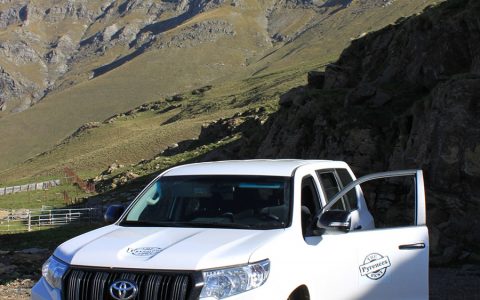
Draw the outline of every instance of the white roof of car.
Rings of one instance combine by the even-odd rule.
[[[280,176],[287,177],[292,176],[295,170],[299,167],[312,164],[318,164],[320,168],[331,168],[332,163],[340,163],[327,160],[307,160],[285,159],[274,160],[260,159],[256,159],[254,160],[241,160],[221,161],[198,163],[179,166],[166,171],[163,176],[208,175],[241,175],[274,176]]]

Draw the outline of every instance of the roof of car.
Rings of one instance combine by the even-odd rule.
[[[310,164],[316,164],[325,165],[325,169],[335,161],[323,160],[308,160],[286,159],[269,160],[267,159],[256,159],[254,160],[241,160],[221,161],[197,163],[179,166],[166,171],[163,176],[208,175],[241,175],[274,176],[281,176],[286,177],[291,176],[298,167]]]

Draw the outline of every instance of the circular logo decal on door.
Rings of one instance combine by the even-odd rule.
[[[372,253],[367,255],[364,261],[364,265],[359,266],[361,276],[365,276],[370,279],[377,280],[381,278],[386,274],[387,268],[391,266],[391,264],[388,256],[383,256],[377,253]]]

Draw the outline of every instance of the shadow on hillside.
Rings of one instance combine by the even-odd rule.
[[[148,32],[154,35],[167,31],[174,28],[178,26],[189,19],[190,18],[196,13],[199,11],[195,10],[193,11],[188,11],[175,17],[165,20],[150,24],[141,29],[137,35],[140,36],[143,34],[148,33]]]
[[[178,26],[186,21],[199,12],[204,8],[202,7],[196,7],[172,18],[148,25],[141,29],[137,34],[137,38],[129,44],[131,48],[135,46],[143,36],[147,34],[151,34],[149,39],[133,52],[116,60],[111,63],[104,65],[93,70],[93,78],[100,76],[112,70],[117,68],[130,61],[142,54],[149,48],[151,47],[155,40],[155,36],[161,33],[165,32]]]
[[[0,250],[5,251],[15,251],[33,248],[39,248],[52,250],[65,241],[73,237],[104,225],[102,222],[92,222],[90,223],[71,223],[66,225],[40,230],[35,230],[28,232],[24,232],[0,234],[0,243],[1,247]]]
[[[132,60],[143,53],[144,53],[147,48],[149,48],[152,43],[152,41],[148,41],[139,48],[133,52],[116,60],[109,64],[104,65],[93,70],[92,73],[93,73],[92,77],[94,78],[102,75],[114,69],[115,69]]]
[[[324,7],[330,7],[341,6],[345,8],[353,2],[353,0],[328,0],[321,6]]]

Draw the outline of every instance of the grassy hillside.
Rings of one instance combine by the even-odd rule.
[[[69,88],[62,87],[59,92],[52,92],[42,101],[30,109],[21,113],[7,115],[0,119],[0,135],[4,142],[0,144],[0,152],[3,158],[0,162],[0,168],[9,167],[50,148],[86,122],[103,120],[113,114],[124,112],[143,103],[157,100],[164,96],[206,85],[216,80],[228,81],[232,75],[239,77],[245,68],[245,59],[255,54],[264,45],[259,45],[259,39],[265,41],[265,36],[259,37],[256,32],[262,32],[261,27],[255,26],[260,10],[256,10],[256,14],[238,15],[227,10],[216,12],[235,25],[236,36],[223,38],[214,43],[200,43],[190,47],[181,48],[177,47],[157,49],[144,53],[133,60],[110,72],[92,80],[81,82]],[[75,66],[65,77],[67,81],[77,79],[68,77],[87,73],[100,64],[105,62],[104,58],[93,57],[84,64]],[[216,18],[215,13],[198,16],[199,22]],[[172,34],[180,32],[185,24],[167,33]],[[188,22],[198,22],[195,18]]]
[[[148,111],[132,114],[121,114],[112,123],[104,122],[63,141],[53,148],[13,168],[0,173],[0,181],[2,185],[28,181],[30,179],[40,179],[60,176],[64,165],[72,166],[82,177],[92,177],[97,175],[115,161],[124,165],[130,165],[144,159],[148,159],[158,154],[169,146],[183,140],[192,139],[197,137],[203,124],[225,117],[250,108],[265,106],[272,111],[276,109],[276,104],[279,95],[294,86],[304,84],[306,79],[304,75],[305,70],[299,70],[295,69],[222,84],[203,92],[191,91],[178,96],[179,100],[172,101],[172,97],[163,98],[155,102],[160,107],[154,111]]]
[[[116,160],[128,164],[157,154],[170,144],[197,136],[202,124],[253,106],[264,105],[275,107],[279,94],[294,86],[304,83],[309,70],[318,69],[337,58],[341,50],[355,37],[366,31],[376,29],[394,21],[400,17],[414,13],[433,1],[396,1],[390,6],[364,9],[356,0],[347,8],[337,11],[331,8],[321,10],[307,7],[295,10],[298,17],[283,22],[281,17],[289,14],[289,8],[279,7],[268,17],[264,11],[273,3],[250,0],[244,2],[243,7],[223,6],[200,14],[165,33],[152,48],[120,66],[98,77],[88,80],[82,80],[93,67],[112,59],[114,51],[87,59],[88,63],[75,65],[66,75],[60,89],[52,91],[45,99],[27,111],[0,117],[0,155],[0,183],[15,182],[30,177],[47,177],[57,173],[65,163],[72,166],[85,176],[93,176]],[[65,144],[55,147],[86,122],[102,121],[115,114],[125,112],[141,104],[154,101],[164,101],[167,96],[179,93],[188,94],[194,89],[208,84],[213,85],[213,89],[201,97],[197,96],[185,97],[181,107],[163,114],[151,113],[132,120],[126,119],[110,124],[104,124]],[[180,35],[184,29],[202,22],[225,20],[234,27],[235,34],[204,42],[188,41],[184,47],[162,47],[162,41]],[[285,41],[272,44],[269,38],[275,32],[290,36]],[[174,115],[176,122],[168,124],[163,123]]]
[[[370,1],[354,1],[346,8],[338,10],[338,7],[333,7],[320,16],[310,16],[307,11],[300,16],[292,10],[283,11],[279,17],[287,19],[292,15],[296,17],[285,30],[288,35],[288,30],[295,26],[299,19],[309,20],[304,29],[290,40],[268,51],[266,55],[257,58],[254,67],[261,72],[269,72],[281,70],[288,66],[298,66],[309,62],[328,61],[332,62],[336,60],[341,50],[347,47],[351,41],[368,32],[379,30],[388,24],[393,24],[399,19],[422,11],[425,7],[442,1],[421,0],[417,1],[395,1],[384,7],[380,6],[364,5]]]

